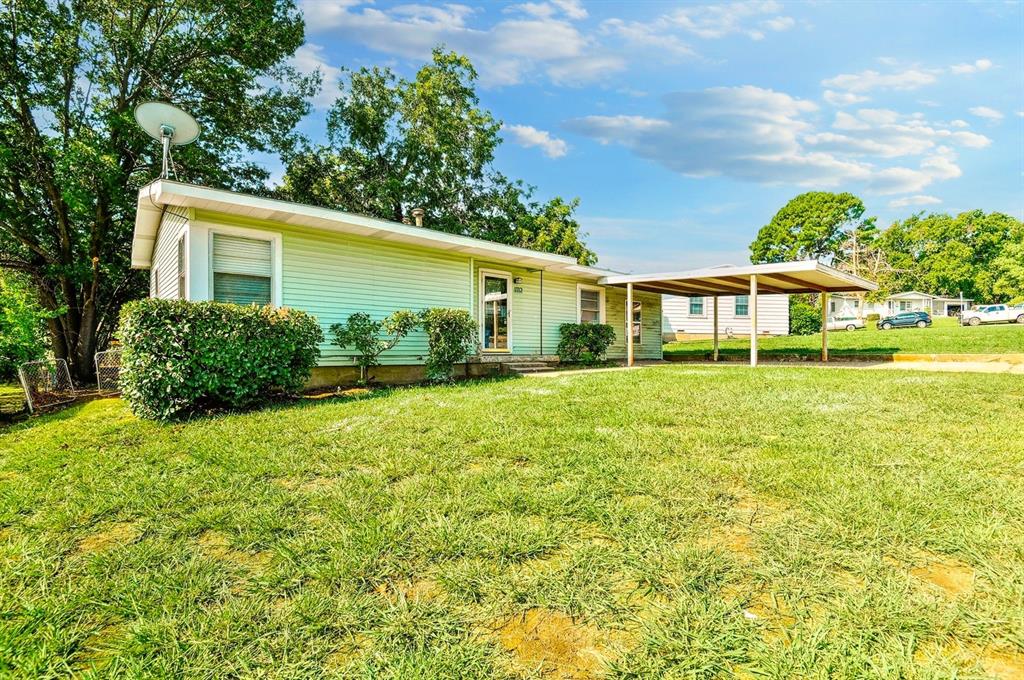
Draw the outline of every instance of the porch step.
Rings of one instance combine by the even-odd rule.
[[[510,362],[503,364],[505,371],[509,373],[521,374],[526,373],[533,373],[547,371],[552,369],[552,365],[544,362],[536,362],[522,361],[520,362]]]

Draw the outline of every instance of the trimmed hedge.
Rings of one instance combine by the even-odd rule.
[[[264,401],[274,392],[294,392],[302,387],[316,363],[323,334],[315,317],[293,309],[178,300],[143,299],[129,303],[122,308],[118,334],[123,346],[120,377],[122,393],[134,412],[141,417],[166,420],[217,409],[250,407]]]
[[[567,363],[580,363],[589,364],[601,361],[608,349],[613,343],[615,339],[615,332],[612,326],[605,324],[566,323],[559,325],[560,341],[557,350],[560,361]]]

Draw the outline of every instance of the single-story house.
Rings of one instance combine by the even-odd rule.
[[[662,299],[662,333],[666,341],[704,338],[711,337],[714,333],[713,298],[704,296],[666,296]],[[758,331],[759,335],[779,336],[789,334],[789,294],[762,295],[757,299]],[[727,337],[735,335],[749,335],[751,327],[750,295],[737,295],[720,297],[718,324],[718,333]]]
[[[924,311],[934,316],[955,316],[972,305],[974,299],[933,295],[916,291],[908,291],[892,295],[880,301],[871,302],[863,299],[859,296],[845,295],[833,295],[829,303],[829,316],[849,316],[863,318],[870,314],[876,314],[883,317],[907,311]]]
[[[631,328],[635,359],[661,359],[661,294],[639,290],[633,293],[632,324],[627,318],[626,287],[600,283],[612,271],[580,265],[572,258],[345,212],[161,179],[141,188],[132,246],[132,267],[150,270],[150,294],[154,297],[281,305],[315,314],[326,333],[319,366],[314,372],[313,384],[335,384],[356,378],[355,352],[333,346],[328,328],[361,311],[380,319],[395,310],[444,307],[468,310],[479,324],[479,353],[463,369],[474,376],[500,369],[500,363],[554,360],[560,338],[559,325],[569,322],[609,323],[617,336],[607,356],[616,360],[627,357],[627,334]],[[417,331],[382,356],[375,376],[393,382],[421,379],[427,347],[425,334]]]

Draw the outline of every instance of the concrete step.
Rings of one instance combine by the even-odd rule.
[[[552,370],[552,367],[547,365],[541,365],[537,366],[533,365],[528,366],[518,365],[507,365],[506,368],[509,373],[523,374],[543,372]]]

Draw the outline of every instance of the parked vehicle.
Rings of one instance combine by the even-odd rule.
[[[976,306],[961,314],[961,323],[965,325],[976,326],[986,323],[1017,323],[1024,324],[1024,305],[1011,306],[1004,304]]]
[[[851,331],[865,328],[865,324],[863,320],[854,316],[835,316],[829,318],[826,325],[827,330],[832,331],[844,330]]]
[[[932,321],[931,317],[927,312],[919,311],[912,311],[910,312],[903,312],[890,316],[882,318],[877,322],[876,327],[881,330],[889,330],[894,328],[907,327],[912,327],[925,328],[932,325]]]

